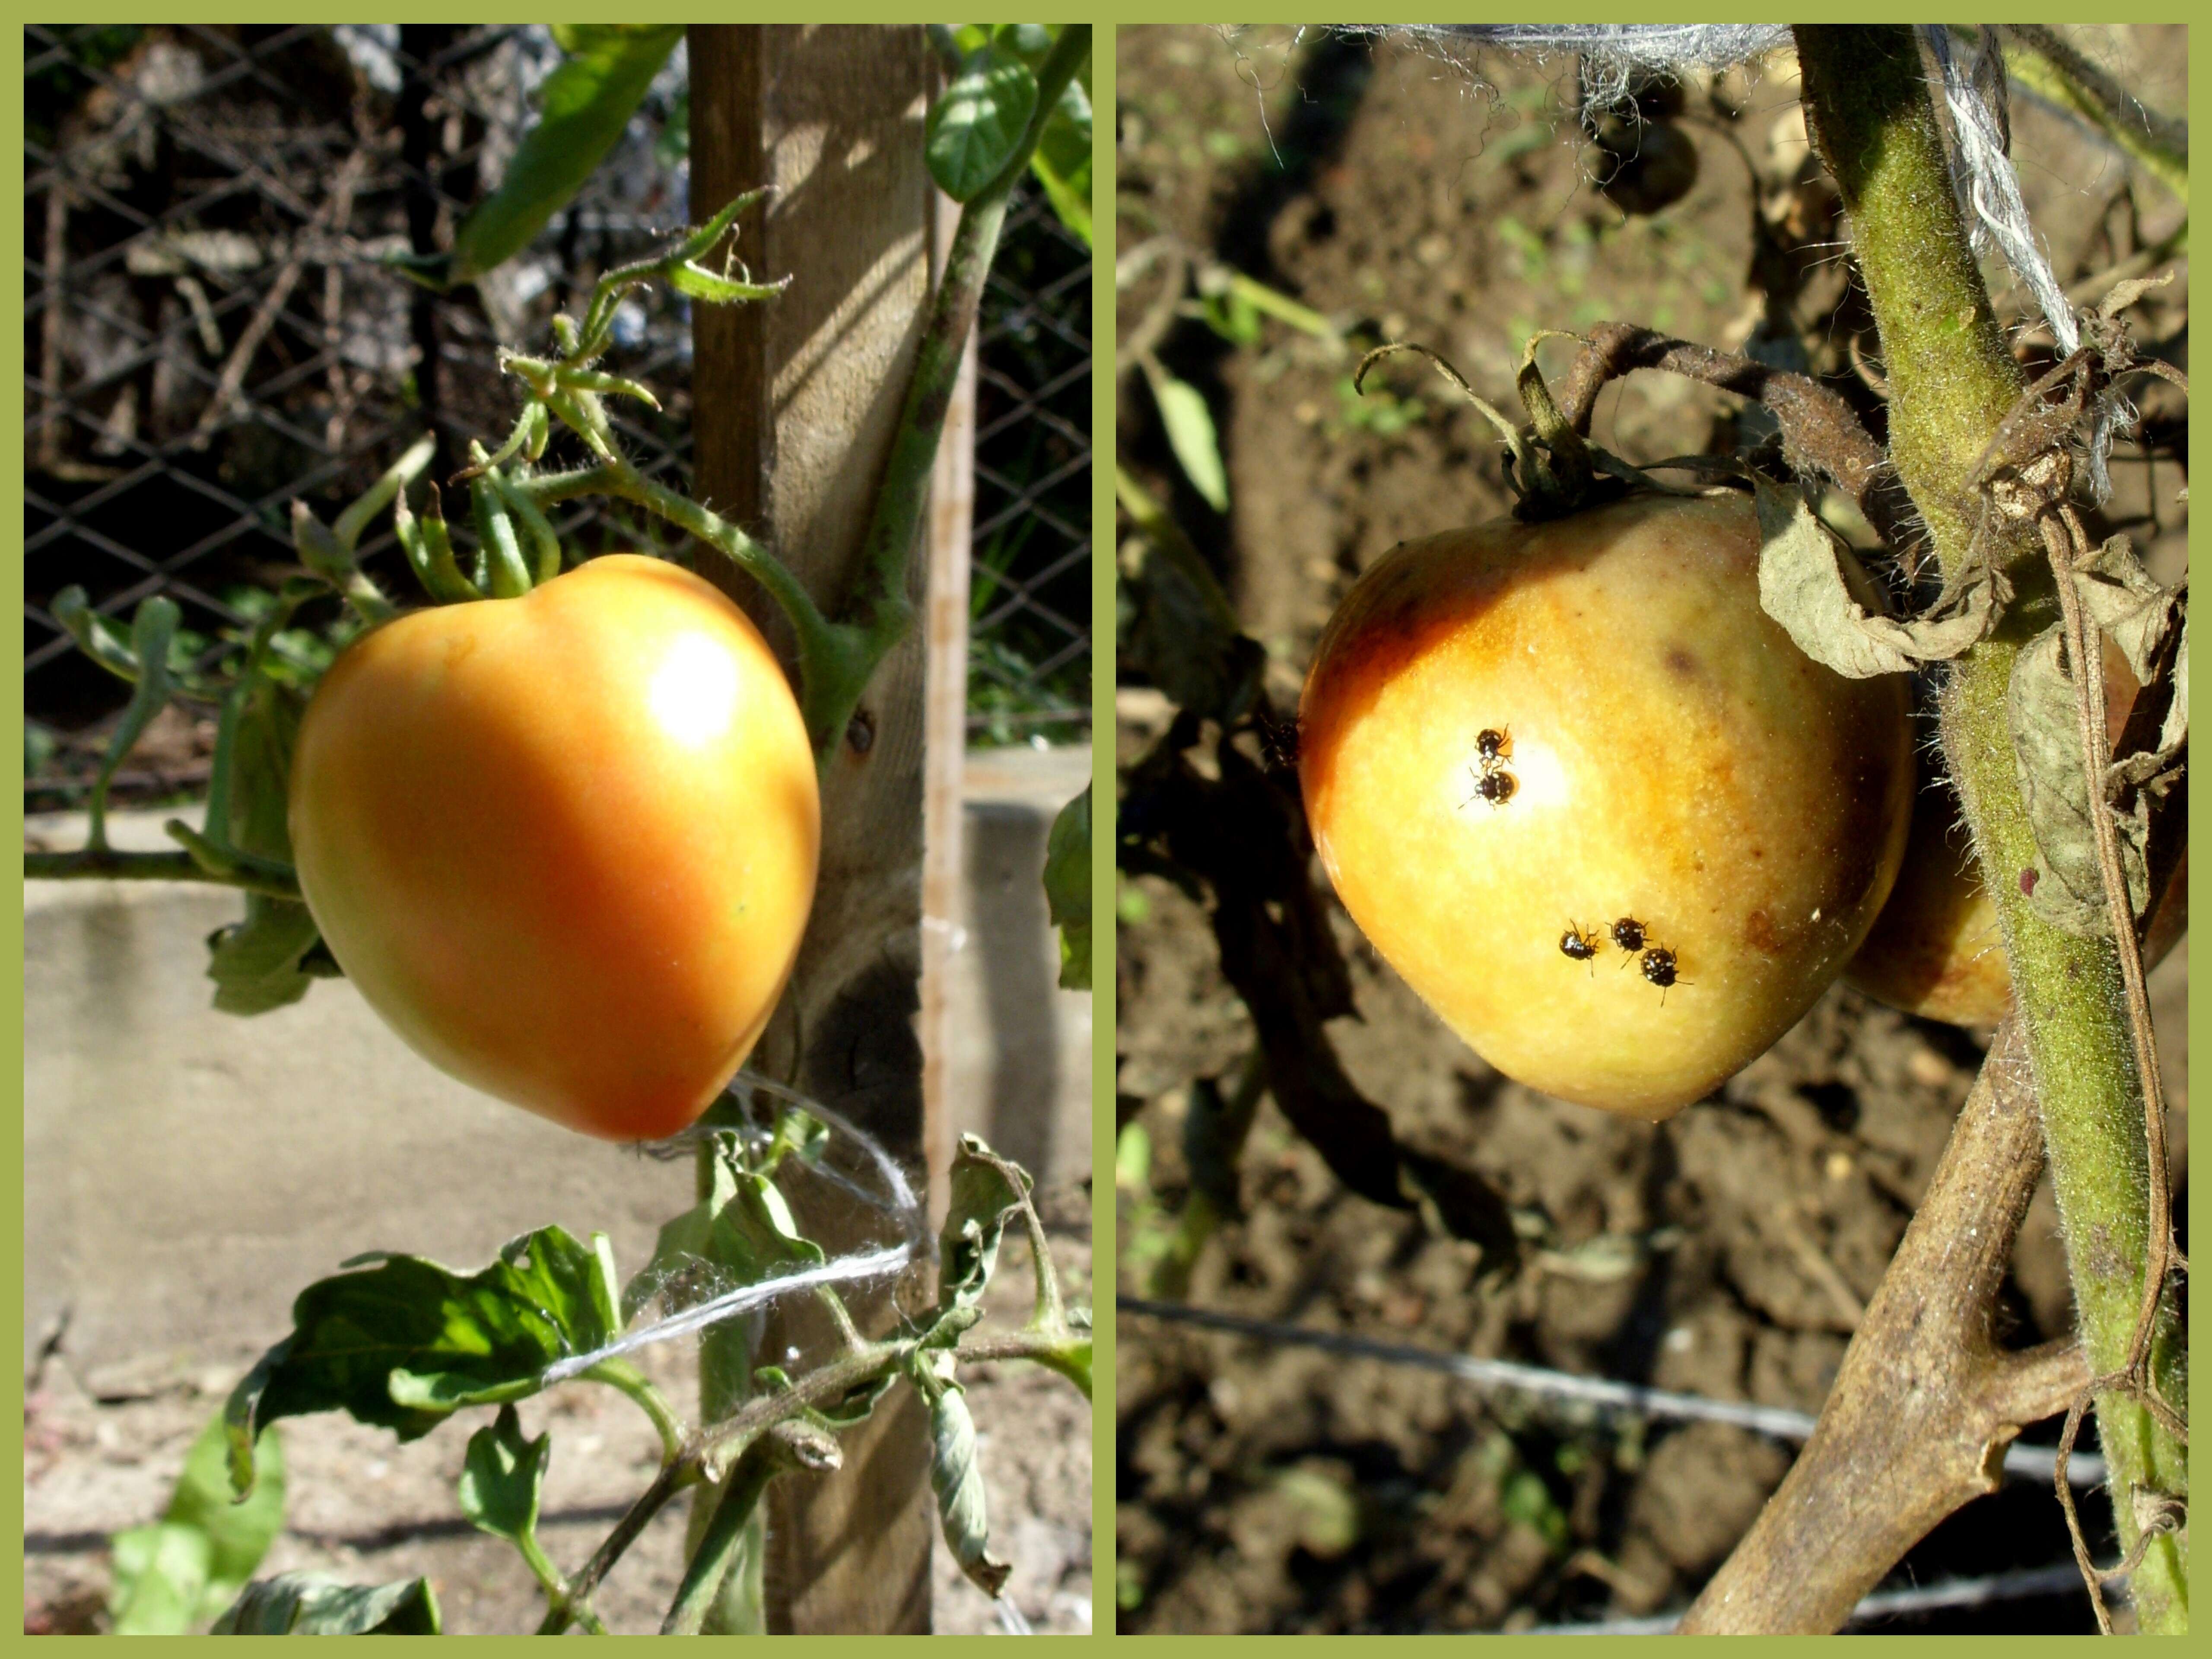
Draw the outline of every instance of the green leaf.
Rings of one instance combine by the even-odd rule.
[[[1079,80],[1070,80],[1042,129],[1031,159],[1031,168],[1061,222],[1089,247],[1092,245],[1091,195],[1092,191],[1093,125],[1091,100]]]
[[[136,683],[139,675],[139,662],[125,631],[112,620],[91,610],[84,587],[72,584],[54,595],[50,604],[51,613],[88,657],[106,671],[128,682]]]
[[[1052,924],[1060,930],[1061,963],[1058,981],[1062,989],[1084,990],[1091,987],[1091,789],[1088,787],[1058,813],[1048,837],[1043,880]]]
[[[1072,1345],[1057,1355],[1049,1354],[1039,1355],[1038,1362],[1064,1376],[1079,1389],[1087,1400],[1092,1395],[1093,1341],[1085,1340]]]
[[[440,1635],[441,1617],[434,1593],[428,1579],[420,1577],[374,1588],[347,1586],[327,1575],[312,1572],[293,1572],[252,1583],[210,1632],[217,1635]]]
[[[493,1265],[465,1275],[423,1258],[376,1253],[344,1264],[352,1270],[307,1286],[294,1303],[294,1332],[273,1347],[234,1392],[226,1407],[233,1489],[243,1493],[252,1486],[244,1455],[263,1427],[283,1417],[341,1409],[362,1423],[392,1429],[404,1442],[426,1435],[459,1407],[536,1393],[544,1370],[558,1359],[598,1349],[617,1334],[606,1318],[597,1253],[559,1227],[549,1226],[509,1241]]]
[[[994,1599],[1002,1592],[1012,1566],[989,1553],[986,1492],[977,1455],[975,1430],[962,1389],[947,1379],[933,1389],[923,1385],[931,1404],[933,1454],[931,1476],[945,1542],[966,1577]],[[923,1359],[924,1369],[934,1361],[950,1364],[951,1356],[939,1353]]]
[[[304,904],[252,893],[246,898],[247,920],[217,930],[208,937],[210,957],[207,975],[216,985],[213,1006],[222,1012],[249,1018],[298,1002],[306,995],[314,976],[304,972],[300,964],[320,937]]]
[[[59,747],[59,735],[54,729],[36,720],[27,718],[24,724],[24,769],[26,779],[37,775],[51,760]]]
[[[1035,73],[1019,57],[994,43],[970,53],[927,116],[925,130],[925,157],[933,177],[948,197],[963,204],[996,179],[1017,151],[1036,104],[1038,88]]]
[[[107,1603],[116,1636],[189,1634],[206,1597],[210,1580],[212,1541],[203,1529],[171,1522],[118,1533],[110,1539],[113,1571]]]
[[[641,383],[601,371],[562,366],[555,369],[555,380],[569,390],[582,390],[605,394],[626,396],[642,401],[657,411],[661,408],[656,395]]]
[[[394,501],[394,529],[410,562],[429,599],[439,604],[467,602],[484,597],[460,571],[453,556],[448,531],[441,509],[428,512],[419,522],[413,517],[403,496]],[[439,507],[439,493],[434,484],[426,505],[434,509]]]
[[[573,55],[547,81],[541,94],[539,119],[524,137],[497,190],[467,215],[456,234],[447,279],[448,287],[471,281],[520,252],[554,214],[568,204],[620,136],[684,29],[681,25],[564,25],[555,35]]]
[[[1055,35],[1054,27],[1038,23],[1006,23],[997,26],[992,42],[1002,50],[1021,58],[1034,70],[1041,65],[1050,52]]]
[[[897,1372],[887,1372],[855,1385],[846,1395],[802,1411],[806,1420],[830,1430],[854,1426],[869,1418],[874,1407],[899,1379]],[[752,1372],[753,1392],[763,1396],[790,1392],[793,1385],[790,1376],[779,1366],[760,1366]]]
[[[481,474],[469,482],[471,506],[482,555],[488,562],[490,597],[496,599],[518,598],[532,590],[531,571],[524,558],[510,512],[489,477]]]
[[[1172,450],[1185,473],[1201,497],[1218,512],[1226,512],[1229,501],[1228,485],[1213,419],[1203,396],[1193,386],[1172,376],[1153,362],[1147,361],[1144,367]]]
[[[727,304],[769,299],[777,296],[789,285],[790,278],[763,285],[725,277],[689,261],[673,267],[668,273],[669,283],[680,293],[691,299],[710,304]]]
[[[416,441],[376,482],[340,514],[332,531],[338,543],[349,555],[357,548],[359,539],[371,520],[428,465],[435,453],[435,439],[427,434]]]
[[[302,564],[343,592],[356,571],[356,561],[330,527],[323,524],[304,500],[295,498],[290,506],[293,543]]]
[[[513,1405],[502,1406],[494,1424],[478,1431],[470,1440],[457,1494],[465,1516],[481,1531],[520,1545],[535,1537],[544,1481],[550,1458],[550,1433],[532,1440],[525,1437]]]
[[[141,668],[134,690],[112,736],[89,801],[90,845],[106,845],[105,821],[109,788],[120,766],[153,718],[168,701],[172,688],[167,654],[181,613],[177,605],[164,597],[154,596],[142,601],[134,614],[131,652]]]
[[[721,240],[739,216],[769,193],[764,186],[739,195],[707,222],[691,231],[666,257],[670,261],[688,262],[705,258]]]
[[[950,1172],[948,1213],[940,1233],[939,1310],[955,1312],[975,1309],[989,1281],[1007,1219],[1018,1212],[1029,1186],[1020,1170],[991,1151],[977,1136],[963,1134]]]
[[[256,1481],[252,1495],[244,1503],[233,1502],[228,1472],[228,1443],[222,1413],[217,1412],[194,1443],[165,1516],[167,1523],[191,1527],[204,1534],[210,1543],[205,1597],[196,1613],[196,1621],[212,1619],[231,1602],[249,1579],[283,1526],[287,1483],[280,1437],[267,1436],[256,1447]]]

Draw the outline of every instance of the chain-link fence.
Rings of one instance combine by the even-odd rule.
[[[1062,225],[1040,191],[1024,190],[1012,204],[980,316],[969,708],[971,732],[1005,743],[1023,733],[1066,740],[1087,729],[1090,692],[1091,412],[1091,251]]]
[[[180,605],[186,650],[209,657],[251,623],[276,574],[294,563],[287,515],[296,495],[329,518],[425,428],[441,440],[433,477],[464,465],[468,438],[503,434],[514,405],[495,362],[498,348],[543,342],[549,320],[611,264],[639,256],[684,221],[685,65],[680,47],[614,152],[530,249],[465,290],[439,295],[386,265],[389,254],[434,252],[497,179],[532,118],[532,97],[560,57],[544,27],[30,25],[26,27],[26,784],[33,805],[57,805],[80,791],[125,690],[77,653],[49,609],[57,592],[81,585],[99,612],[122,618],[155,592]],[[1087,251],[1027,195],[1012,216],[982,317],[971,726],[1001,741],[1081,722],[1088,708],[1089,295]],[[608,367],[656,392],[661,411],[620,398],[610,407],[626,448],[648,473],[688,486],[690,464],[690,327],[684,302],[661,290],[625,303]],[[165,793],[204,778],[210,723],[159,722],[120,783]],[[679,550],[664,526],[620,503],[580,502],[556,520],[572,550]],[[413,584],[388,532],[364,544],[367,566],[399,592]],[[336,623],[335,606],[301,613],[308,633]]]

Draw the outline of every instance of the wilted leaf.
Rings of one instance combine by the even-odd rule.
[[[1759,580],[1761,607],[1808,657],[1850,678],[1911,672],[1919,661],[1954,658],[1984,636],[1994,622],[2000,595],[1998,582],[1985,574],[1946,598],[1929,617],[1902,623],[1872,612],[1875,591],[1843,543],[1819,519],[1800,493],[1753,477],[1761,541]]]
[[[945,1541],[965,1576],[991,1597],[999,1596],[1011,1572],[1011,1565],[990,1555],[985,1489],[977,1456],[975,1430],[961,1388],[946,1379],[930,1390],[933,1439],[932,1485],[936,1495]],[[949,1364],[950,1356],[932,1356]]]
[[[670,1310],[826,1261],[821,1247],[802,1236],[781,1193],[768,1176],[734,1170],[726,1159],[716,1158],[710,1195],[662,1225],[652,1259],[623,1292],[622,1315],[625,1323],[659,1294]]]
[[[350,1587],[319,1572],[293,1572],[251,1584],[210,1632],[216,1635],[440,1635],[441,1616],[429,1581],[421,1577],[378,1587]]]
[[[2187,640],[2187,617],[2183,615],[2173,660],[2172,699],[2160,735],[2159,746],[2164,754],[2173,754],[2187,738],[2189,697],[2189,650]]]
[[[2180,612],[2177,595],[2154,580],[2143,568],[2127,537],[2118,535],[2107,540],[2075,576],[2088,619],[2115,640],[2140,684],[2148,684],[2156,672],[2157,661]]]
[[[2045,868],[2027,896],[2031,907],[2053,926],[2081,937],[2109,937],[2111,919],[2095,842],[2075,686],[2064,663],[2060,627],[2054,623],[2020,653],[2008,689],[2007,711],[2023,799]],[[2148,898],[2148,879],[2140,831],[2124,817],[2118,847],[2131,910],[2139,915]]]
[[[1034,70],[1019,56],[994,42],[971,52],[927,115],[925,130],[925,157],[932,176],[946,195],[957,202],[967,203],[998,177],[1015,155],[1036,104],[1039,91]]]
[[[939,1309],[948,1312],[974,1308],[989,1283],[1006,1221],[1018,1212],[1028,1187],[1021,1170],[994,1152],[975,1135],[963,1135],[950,1172],[948,1213],[940,1233]]]

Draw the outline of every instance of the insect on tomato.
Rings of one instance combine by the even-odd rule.
[[[696,1121],[756,1045],[792,969],[815,891],[820,805],[814,763],[797,703],[773,653],[744,611],[702,578],[658,559],[617,555],[593,560],[520,597],[447,605],[405,615],[359,639],[331,666],[304,715],[292,769],[289,823],[302,893],[332,953],[370,1004],[416,1052],[463,1082],[585,1133],[625,1141],[666,1137]]]
[[[1889,891],[1904,847],[1914,775],[1902,679],[1849,680],[1806,657],[1759,605],[1757,516],[1746,497],[1642,495],[1542,523],[1504,520],[1401,545],[1358,580],[1324,633],[1301,701],[1301,781],[1317,847],[1339,896],[1370,941],[1451,1028],[1497,1068],[1553,1096],[1656,1120],[1702,1097],[1772,1043],[1841,973]],[[1570,973],[1578,956],[1559,933],[1561,915],[1612,916],[1611,939],[1641,963],[1643,975]],[[1469,802],[1467,757],[1510,731],[1512,790]],[[1654,925],[1663,931],[1663,960],[1640,957]]]

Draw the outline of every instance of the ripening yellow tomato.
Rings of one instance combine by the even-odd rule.
[[[405,615],[355,641],[328,670],[305,714],[292,767],[289,823],[301,889],[331,952],[368,1002],[418,1054],[465,1083],[580,1132],[620,1141],[662,1138],[689,1126],[711,1103],[756,1044],[792,969],[812,900],[820,840],[816,769],[797,703],[773,653],[744,611],[702,578],[660,560],[619,555],[591,561],[520,598],[450,605]]]
[[[1903,678],[1849,680],[1806,657],[1759,605],[1757,519],[1748,498],[1642,496],[1547,524],[1502,521],[1401,545],[1359,579],[1326,629],[1301,701],[1300,772],[1309,817],[1324,866],[1350,914],[1377,950],[1462,1038],[1498,1070],[1555,1097],[1656,1120],[1704,1096],[1772,1044],[1842,972],[1888,894],[1905,842],[1914,774]]]
[[[1936,778],[1917,793],[1905,858],[1893,890],[1844,976],[1856,989],[1909,1014],[1969,1027],[1994,1027],[2011,1005],[2011,983],[1997,912],[1969,838],[1957,797],[1948,783]],[[2146,969],[2162,960],[2185,932],[2187,921],[2187,856],[2184,848],[2142,941]],[[2122,651],[2107,635],[2105,643],[2107,733],[2118,741],[2140,689]]]

